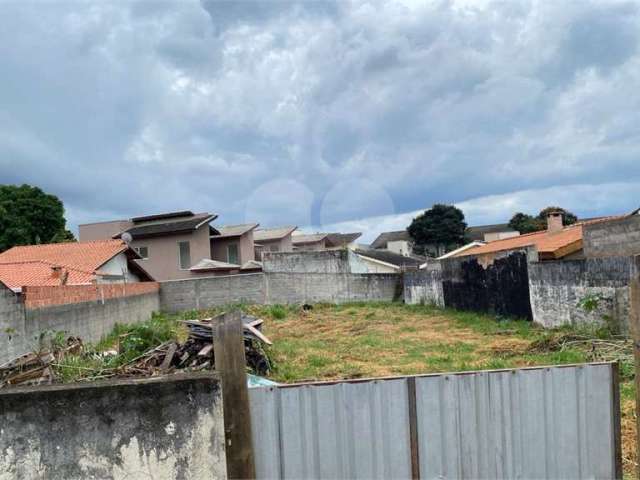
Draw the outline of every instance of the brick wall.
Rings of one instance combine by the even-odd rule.
[[[28,308],[39,308],[57,305],[95,301],[139,295],[156,292],[159,290],[159,284],[155,282],[143,282],[141,283],[116,284],[79,285],[23,287],[23,293],[24,305]]]

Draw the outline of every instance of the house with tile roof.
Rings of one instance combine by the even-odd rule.
[[[356,240],[362,236],[362,232],[354,232],[350,233],[328,233],[325,241],[328,249],[356,248]]]
[[[520,235],[520,232],[513,229],[507,224],[503,223],[504,224],[496,224],[467,227],[465,234],[465,238],[469,241],[488,242],[501,239],[511,238]]]
[[[212,238],[221,234],[210,223],[216,219],[217,215],[205,212],[199,213],[186,210],[159,214],[135,217],[127,220],[118,220],[79,225],[80,241],[116,238],[127,240],[131,246],[141,257],[137,262],[158,281],[190,278],[195,275],[189,270],[201,260],[212,258]]]
[[[255,259],[261,260],[263,252],[289,252],[293,251],[293,246],[292,235],[298,227],[295,226],[282,226],[284,227],[265,228],[263,229],[259,228],[254,231]]]
[[[211,237],[211,260],[222,262],[240,267],[244,264],[255,260],[254,235],[254,231],[259,225],[256,223],[231,225],[219,227],[214,227],[215,232]]]
[[[355,242],[362,234],[361,232],[345,233],[336,233],[324,233],[302,234],[293,235],[292,239],[294,251],[313,251],[334,250],[346,248],[356,248]]]
[[[292,235],[293,251],[321,251],[326,250],[326,240],[328,233],[301,234]]]
[[[14,247],[0,254],[0,282],[15,292],[20,292],[23,287],[36,286],[79,285],[88,285],[98,283],[130,283],[153,280],[152,276],[134,260],[141,258],[139,254],[127,245],[123,240],[109,240],[86,242],[75,242]]]
[[[407,230],[395,231],[383,232],[371,243],[370,248],[378,250],[384,250],[409,257],[414,252],[414,243]],[[443,254],[446,249],[444,245],[426,245],[425,248],[430,255],[435,256]]]
[[[551,212],[548,218],[547,230],[496,240],[461,251],[453,257],[475,256],[488,258],[500,253],[517,250],[521,250],[531,247],[535,248],[539,261],[583,258],[583,228],[591,223],[603,221],[600,219],[580,222],[565,227],[562,223],[562,216],[560,212]]]

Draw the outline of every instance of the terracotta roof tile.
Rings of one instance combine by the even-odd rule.
[[[91,282],[104,264],[118,254],[127,250],[128,246],[121,239],[89,242],[78,242],[14,247],[0,254],[0,281],[15,289],[23,286],[42,285],[54,285],[59,284],[60,280],[52,276],[54,266],[61,266],[70,273],[66,284],[87,283]]]
[[[60,273],[55,274],[51,263],[35,261],[37,262],[0,263],[0,282],[15,291],[19,291],[22,287],[29,286],[50,286],[61,285],[61,278]],[[92,273],[63,267],[67,275],[66,284],[70,285],[89,284],[95,279],[95,275]]]
[[[463,256],[487,254],[527,247],[530,246],[535,246],[541,256],[559,258],[582,248],[582,224],[578,224],[569,226],[560,231],[556,232],[541,231],[510,238],[492,241],[480,246],[466,250],[457,255],[459,257]]]

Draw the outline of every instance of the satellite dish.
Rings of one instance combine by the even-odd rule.
[[[127,232],[125,232],[121,235],[121,239],[127,244],[130,244],[133,239],[131,234]]]

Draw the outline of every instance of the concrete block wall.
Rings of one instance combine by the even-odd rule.
[[[583,247],[585,257],[590,258],[628,256],[640,254],[640,214],[627,217],[590,224],[583,226]]]
[[[0,283],[0,364],[23,353],[25,333],[24,310],[24,306],[20,301],[18,296],[12,291]]]
[[[6,389],[0,392],[0,478],[63,480],[72,479],[178,479],[205,480],[227,477],[224,441],[224,423],[220,382],[212,373],[204,374],[176,375],[151,379],[125,380],[77,385]]]
[[[612,328],[623,333],[628,333],[629,297],[629,283],[633,270],[633,257],[608,257],[606,258],[589,258],[580,260],[533,263],[529,264],[529,287],[532,311],[534,321],[546,327],[555,327],[567,324],[604,326],[608,324]],[[585,299],[590,299],[588,309],[585,303]]]
[[[351,250],[345,249],[338,250],[316,251],[280,252],[263,252],[263,271],[266,273],[330,273],[334,274],[341,273],[368,273],[367,265],[355,254]]]
[[[0,292],[0,313],[4,310],[8,314],[0,316],[0,364],[38,348],[42,334],[62,331],[81,338],[84,342],[96,342],[109,333],[116,324],[135,323],[148,320],[154,311],[160,311],[159,292],[155,292],[102,300],[34,308],[30,308],[19,301],[18,296],[10,291],[8,295]]]
[[[160,311],[159,297],[157,292],[107,299],[103,302],[99,301],[84,302],[39,308],[25,308],[25,334],[27,338],[32,340],[37,339],[39,334],[44,331],[64,331],[81,338],[87,342],[94,342],[99,340],[110,332],[116,324],[136,323],[150,319],[154,311]]]
[[[160,306],[162,311],[176,312],[194,309],[203,309],[231,303],[253,303],[257,304],[266,303],[264,277],[264,273],[248,274],[210,277],[161,282],[160,287]]]
[[[339,303],[353,301],[391,301],[402,296],[401,276],[396,274],[302,273],[260,273],[256,274],[222,276],[185,280],[162,282],[160,290],[160,305],[162,310],[172,312],[194,309],[204,309],[231,303],[284,304],[323,302]]]
[[[404,273],[404,300],[406,304],[419,304],[432,305],[440,307],[445,307],[443,288],[442,285],[442,276],[441,265],[439,261],[435,260],[427,263],[426,268],[415,271],[409,271]]]
[[[444,303],[447,307],[487,313],[506,317],[532,319],[529,290],[528,273],[528,264],[531,254],[527,249],[501,252],[487,256],[469,256],[448,258],[441,261],[441,271]]]

